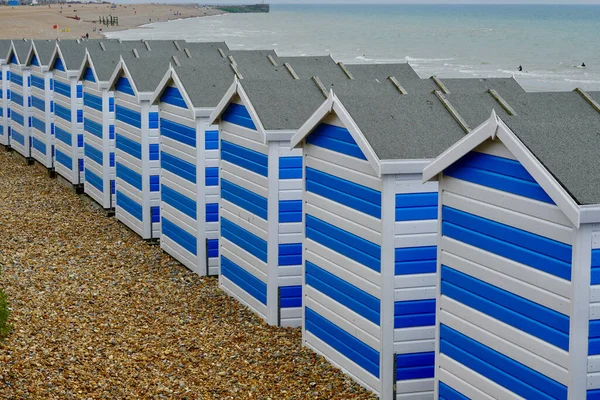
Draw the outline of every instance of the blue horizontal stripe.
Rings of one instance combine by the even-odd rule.
[[[141,221],[143,220],[143,207],[139,204],[125,195],[121,192],[117,190],[117,197],[116,202],[117,206],[123,210],[131,215],[138,220]]]
[[[71,98],[71,88],[69,84],[66,84],[59,81],[55,81],[54,84],[54,89],[55,93],[57,93],[68,98]]]
[[[161,221],[160,214],[160,206],[152,206],[151,208],[150,206],[151,216],[151,222],[154,223],[158,223]]]
[[[446,266],[442,266],[442,277],[441,290],[442,294],[503,322],[552,344],[564,350],[568,350],[569,340],[569,317],[526,299],[464,274]]]
[[[34,137],[32,137],[32,147],[44,155],[46,155],[46,144],[42,141]]]
[[[356,158],[366,160],[366,157],[348,130],[344,128],[322,123],[307,137],[307,143]]]
[[[115,90],[132,96],[136,96],[131,85],[128,79],[124,77],[120,77],[117,82],[115,86]]]
[[[309,167],[306,167],[306,191],[311,192],[376,218],[381,218],[381,192],[372,189]]]
[[[443,324],[440,327],[440,352],[516,394],[528,399],[553,399],[567,400],[567,387],[528,367],[486,346]]]
[[[149,126],[148,124],[149,129],[158,129],[159,127],[159,113],[157,112],[149,112],[148,116]]]
[[[295,223],[302,222],[302,200],[288,200],[284,201],[279,201],[279,223]]]
[[[438,202],[438,195],[437,191],[432,193],[418,193],[396,194],[396,207],[395,211],[396,221],[429,220],[437,219],[438,210],[437,206]]]
[[[96,80],[92,69],[90,68],[92,67],[87,67],[85,71],[84,72],[83,79],[81,80],[87,80],[91,82],[96,82]]]
[[[442,234],[446,236],[465,243],[500,256],[529,266],[567,280],[571,279],[571,267],[570,263],[559,260],[501,240],[446,221],[442,222]]]
[[[96,110],[101,111],[103,110],[102,103],[102,98],[98,96],[96,96],[86,92],[83,97],[84,101],[84,106],[86,106]]]
[[[14,140],[22,146],[26,145],[25,144],[25,139],[23,135],[14,129],[14,127],[13,127],[11,132],[11,136],[13,140]]]
[[[256,126],[252,120],[250,115],[245,106],[239,104],[231,103],[222,115],[221,118],[224,121],[250,129],[256,130]]]
[[[84,148],[84,155],[96,163],[100,165],[103,165],[103,153],[92,146],[88,144],[86,144]]]
[[[141,191],[142,189],[142,175],[120,163],[116,162],[116,176],[135,188]]]
[[[305,329],[330,346],[338,352],[351,360],[370,374],[378,378],[380,369],[379,362],[380,353],[326,319],[314,311],[310,308],[306,307],[305,312]]]
[[[17,112],[13,109],[11,115],[11,119],[16,122],[20,125],[25,126],[24,119],[23,115]]]
[[[56,139],[70,146],[72,146],[72,137],[70,133],[64,130],[58,126],[55,126],[55,135]]]
[[[182,108],[187,108],[187,105],[178,88],[170,86],[166,87],[161,96],[160,99],[161,102]]]
[[[35,96],[32,96],[32,106],[38,109],[38,110],[46,112],[45,111],[45,106],[46,104],[44,100],[39,98]]]
[[[86,167],[85,172],[85,182],[86,184],[90,184],[94,187],[101,192],[103,192],[103,179],[88,169]]]
[[[218,221],[219,211],[219,204],[217,203],[208,203],[205,205],[206,213],[206,222],[216,222]]]
[[[588,338],[589,336],[588,351],[588,355],[596,355],[600,354],[600,320],[589,320],[589,331]]]
[[[229,180],[222,179],[221,184],[221,198],[228,201],[265,220],[268,218],[268,200],[265,198],[249,190],[228,181]]]
[[[56,116],[65,120],[69,122],[71,122],[71,110],[60,105],[61,104],[55,103],[55,114]]]
[[[118,105],[116,107],[115,116],[116,120],[127,124],[136,128],[141,129],[141,115],[139,112],[131,110],[125,107]]]
[[[423,247],[401,248],[395,248],[395,275],[406,275],[417,274],[434,273],[436,272],[437,246],[425,246]]]
[[[184,144],[196,148],[196,129],[174,122],[164,118],[161,118],[160,123],[160,132],[161,136],[167,137],[174,140]]]
[[[312,263],[306,260],[305,276],[306,284],[360,315],[366,319],[379,326],[380,322],[380,300],[355,286],[345,281]]]
[[[205,170],[205,185],[208,187],[215,186],[219,186],[219,168],[217,167],[207,167]]]
[[[279,162],[279,179],[285,179],[283,180],[292,179],[301,179],[303,175],[302,170],[303,165],[302,164],[303,156],[295,156],[293,157],[280,157]]]
[[[151,161],[155,161],[159,160],[160,152],[160,145],[155,143],[151,144],[149,144],[149,160]]]
[[[306,237],[361,264],[375,271],[380,272],[381,266],[381,247],[362,238],[314,217],[310,215],[306,215]]]
[[[94,121],[87,118],[84,118],[84,129],[85,131],[90,133],[99,138],[102,139],[103,135],[103,129],[102,125]]]
[[[600,284],[600,249],[593,249],[592,251],[591,270],[591,283],[592,285],[596,285]]]
[[[63,153],[59,150],[55,150],[55,157],[57,162],[66,167],[70,170],[72,170],[73,166],[72,159],[67,155]],[[14,134],[14,129],[13,132]]]
[[[224,256],[221,256],[221,274],[256,299],[265,305],[267,304],[266,291],[267,289],[266,284],[247,271]]]
[[[459,392],[442,382],[440,381],[438,386],[439,390],[439,396],[440,400],[442,399],[447,400],[470,400],[469,398],[463,395]]]
[[[45,90],[45,82],[44,78],[36,76],[37,75],[31,75],[31,82],[32,86],[38,88],[42,90]]]
[[[208,240],[207,241],[207,245],[208,257],[210,258],[214,258],[218,257],[219,242],[218,239],[210,239]]]
[[[218,150],[219,148],[219,135],[218,130],[207,130],[205,133],[205,150]]]
[[[116,134],[116,149],[120,150],[132,156],[137,159],[141,160],[142,156],[142,151],[141,144],[122,135]]]
[[[262,261],[266,263],[267,261],[267,242],[255,235],[230,221],[225,218],[221,218],[221,236]]]
[[[222,159],[233,164],[266,177],[268,176],[268,156],[266,155],[233,143],[223,140],[221,144],[222,147],[221,154]]]
[[[11,92],[12,99],[11,97],[12,102],[21,105],[25,105],[24,103],[24,99],[22,95],[18,93],[13,91],[14,92]]]
[[[303,248],[301,243],[296,243],[292,244],[279,244],[278,251],[278,266],[294,266],[302,264],[302,248]]]
[[[65,67],[64,64],[60,58],[56,58],[56,59],[53,66],[54,69],[62,71],[65,71]]]
[[[161,233],[172,240],[186,250],[195,256],[197,255],[197,242],[196,237],[192,235],[172,222],[167,219],[168,218],[162,217]]]
[[[170,153],[161,152],[161,168],[174,174],[186,180],[195,184],[196,182],[196,166],[169,154]]]
[[[502,191],[544,202],[554,204],[554,202],[531,176],[521,164],[517,161],[478,152],[471,152],[460,160],[444,171],[445,175]]]
[[[287,286],[279,288],[279,308],[296,308],[302,306],[302,286]]]
[[[430,326],[435,325],[435,299],[430,299],[427,300],[398,301],[394,303],[394,328],[396,329],[413,327]]]
[[[150,183],[149,186],[150,192],[156,192],[160,191],[160,176],[158,175],[151,175],[149,178]]]
[[[196,201],[188,198],[188,197],[183,195],[167,186],[162,185],[161,190],[161,199],[162,201],[195,220],[197,219]]]
[[[11,82],[16,84],[20,86],[23,86],[23,76],[14,72],[11,75]]]
[[[396,379],[399,381],[406,380],[434,378],[434,352],[422,352],[424,353],[396,354]]]
[[[45,122],[35,117],[32,117],[31,119],[33,128],[37,129],[39,131],[44,134],[46,134],[46,126]]]
[[[596,389],[592,390],[588,390],[586,396],[586,400],[600,400],[600,389]]]

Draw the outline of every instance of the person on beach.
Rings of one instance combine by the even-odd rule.
[[[521,72],[523,71],[523,67],[521,65],[518,67],[518,71]]]

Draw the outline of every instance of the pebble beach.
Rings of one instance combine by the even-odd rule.
[[[19,154],[0,151],[0,270],[0,286],[9,297],[13,330],[0,347],[0,399],[31,398],[94,399],[138,398],[153,399],[371,399],[376,398],[308,348],[301,348],[301,330],[269,327],[249,310],[218,289],[216,278],[200,278],[155,246],[148,244],[113,218],[108,217],[84,198],[59,185],[42,170],[27,165]]]

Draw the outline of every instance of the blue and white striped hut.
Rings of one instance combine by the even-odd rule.
[[[439,185],[437,276],[435,399],[600,399],[600,314],[598,306],[600,297],[600,247],[598,227],[600,220],[600,179],[598,135],[600,128],[600,107],[591,94],[581,93],[531,94],[513,97],[506,101],[516,112],[516,116],[500,118],[496,114],[446,151],[424,170],[424,181],[437,180]]]
[[[83,83],[84,137],[84,192],[98,203],[106,210],[113,210],[116,202],[115,189],[116,174],[115,169],[115,110],[114,93],[109,87],[109,81],[114,71],[121,59],[121,53],[137,48],[141,51],[147,47],[141,41],[129,42],[106,41],[89,43],[87,47],[86,54],[77,79]]]
[[[176,55],[174,59],[162,53],[163,57],[139,58],[139,54],[136,50],[135,55],[123,55],[109,81],[109,90],[114,90],[115,95],[116,165],[116,218],[146,240],[160,240],[160,166],[159,119],[158,106],[151,103],[154,92],[168,69],[171,62],[178,63]]]
[[[84,59],[86,46],[78,40],[62,40],[57,42],[55,50],[51,58],[49,70],[53,75],[54,83],[54,113],[55,135],[55,172],[65,179],[78,190],[82,192],[84,179],[83,114],[83,84],[78,80],[79,70]]]
[[[32,42],[31,48],[27,58],[26,65],[31,69],[31,106],[30,110],[31,116],[31,156],[37,161],[53,173],[54,163],[54,104],[53,98],[54,90],[53,73],[49,70],[50,60],[56,46],[56,41],[37,40]]]
[[[153,103],[159,105],[161,160],[161,248],[171,255],[191,270],[203,276],[218,274],[218,204],[220,195],[218,174],[219,164],[219,149],[218,128],[207,123],[210,116],[233,82],[234,72],[227,61],[215,50],[200,54],[192,53],[200,59],[188,65],[170,67],[154,94]]]
[[[290,80],[288,74],[288,79],[255,81],[244,79],[234,82],[210,119],[219,123],[221,161],[219,171],[221,195],[220,204],[220,269],[219,284],[222,289],[250,308],[271,325],[301,326],[302,246],[302,202],[301,198],[302,180],[302,150],[290,148],[290,138],[324,100],[324,93],[312,80]]]
[[[431,398],[433,394],[436,232],[437,224],[437,183],[421,183],[423,169],[431,160],[464,136],[464,131],[435,94],[401,95],[397,83],[354,82],[350,84],[335,83],[334,92],[292,139],[291,144],[304,149],[303,232],[304,270],[303,281],[303,343],[328,359],[381,398]]]
[[[12,44],[11,40],[5,39],[7,40],[0,40],[0,118],[0,145],[9,146],[10,142],[10,121],[8,113],[10,98],[9,100],[10,86],[10,66],[8,62],[8,54],[11,49]]]
[[[14,40],[8,55],[8,61],[10,68],[10,107],[8,112],[11,126],[10,139],[10,146],[26,158],[29,162],[31,159],[31,145],[30,132],[31,130],[29,121],[30,113],[30,95],[31,91],[30,84],[30,68],[26,66],[26,59],[31,46],[31,42],[24,40]]]

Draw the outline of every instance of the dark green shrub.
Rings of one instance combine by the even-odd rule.
[[[11,327],[8,323],[9,312],[8,307],[7,297],[0,289],[0,340],[6,337],[10,331]]]

